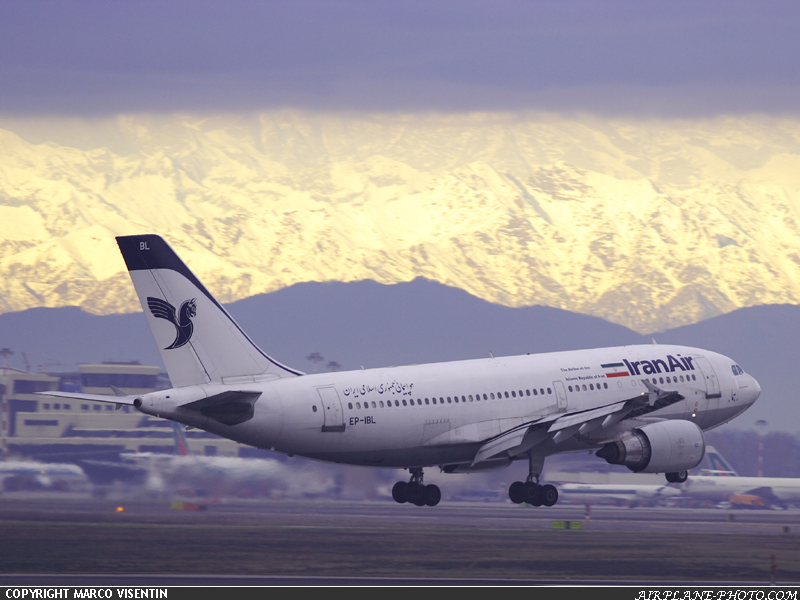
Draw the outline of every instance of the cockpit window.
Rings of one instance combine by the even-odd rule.
[[[731,368],[734,375],[740,375],[744,374],[744,373],[743,369],[739,366],[734,364]]]

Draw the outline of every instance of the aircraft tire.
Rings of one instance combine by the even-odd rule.
[[[523,491],[524,501],[527,503],[537,507],[542,505],[541,493],[541,489],[538,484],[529,481],[523,484]]]
[[[515,481],[510,485],[508,493],[511,501],[516,504],[521,504],[525,501],[523,489],[524,485],[521,481]]]
[[[417,483],[407,483],[405,490],[405,497],[407,502],[417,505],[417,504],[422,498],[424,503],[424,491],[423,486]]]
[[[688,478],[688,472],[684,470],[683,471],[679,471],[673,474],[675,482],[677,483],[681,483],[685,482]]]
[[[426,505],[431,507],[436,506],[440,502],[441,498],[441,492],[439,487],[435,485],[426,485],[425,488],[425,492],[424,496]]]
[[[424,485],[420,485],[421,494],[417,499],[413,501],[413,504],[419,507],[426,506],[426,501],[428,489],[429,486]]]
[[[406,497],[406,489],[408,484],[403,481],[399,481],[393,486],[392,491],[392,496],[395,501],[400,504],[407,502]]]
[[[540,490],[540,496],[542,500],[542,504],[547,507],[550,507],[556,504],[558,500],[558,492],[556,487],[550,484],[548,484],[543,486]]]

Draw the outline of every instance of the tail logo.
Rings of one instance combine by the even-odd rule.
[[[168,302],[159,298],[149,297],[147,299],[148,306],[154,317],[164,319],[172,323],[176,329],[176,336],[174,342],[164,349],[175,349],[183,346],[189,342],[193,333],[193,324],[191,319],[196,316],[197,311],[195,298],[183,302],[179,310],[179,318],[176,318],[176,311],[174,306]]]

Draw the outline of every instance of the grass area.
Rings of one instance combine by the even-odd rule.
[[[387,576],[471,578],[619,578],[739,581],[768,581],[770,553],[777,555],[781,580],[800,580],[800,544],[796,535],[678,534],[648,532],[471,530],[453,527],[415,528],[399,525],[372,527],[235,525],[204,523],[0,521],[0,570],[5,573],[130,573],[349,576]]]

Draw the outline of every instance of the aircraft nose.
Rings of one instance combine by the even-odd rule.
[[[748,375],[749,379],[747,391],[747,399],[750,404],[754,403],[759,397],[761,393],[761,386],[754,377]]]

